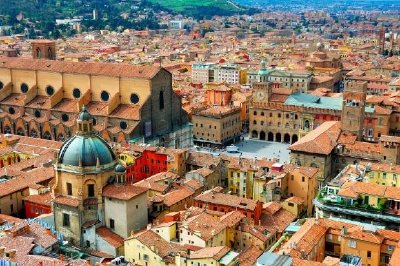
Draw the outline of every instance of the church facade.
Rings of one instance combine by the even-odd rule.
[[[93,62],[71,62],[55,61],[53,53],[35,51],[32,58],[18,58],[0,57],[0,66],[0,129],[1,133],[9,133],[47,139],[64,140],[71,136],[76,129],[75,119],[83,104],[94,117],[94,129],[107,141],[123,143],[134,140],[141,142],[149,141],[153,144],[169,147],[184,147],[190,145],[191,129],[188,125],[187,115],[181,107],[181,100],[174,92],[172,88],[172,74],[159,66],[136,66],[125,64],[117,64]],[[40,43],[40,48],[44,51],[53,51],[54,48],[51,43]]]

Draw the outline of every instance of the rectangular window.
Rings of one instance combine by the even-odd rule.
[[[67,187],[67,195],[70,195],[71,197],[72,193],[72,184],[70,183],[66,183]]]
[[[367,258],[371,258],[372,254],[371,255],[371,251],[367,251]]]
[[[88,184],[88,197],[95,197],[95,193],[94,184]]]
[[[112,219],[109,220],[110,224],[110,228],[112,229],[116,229],[115,228],[114,220]]]
[[[70,227],[70,215],[65,213],[63,213],[63,226],[66,227]]]

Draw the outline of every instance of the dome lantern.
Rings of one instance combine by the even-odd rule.
[[[86,105],[83,105],[81,111],[78,115],[77,121],[78,127],[78,134],[89,134],[93,133],[93,119],[92,115],[88,112],[85,106]]]

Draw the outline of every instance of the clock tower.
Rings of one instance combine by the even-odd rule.
[[[260,82],[258,83],[253,83],[253,91],[254,89],[253,96],[253,102],[256,103],[268,103],[270,99],[272,92],[272,85],[274,84],[267,82]]]

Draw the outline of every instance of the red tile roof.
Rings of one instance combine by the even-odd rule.
[[[96,229],[96,234],[98,235],[111,245],[116,248],[118,248],[124,245],[124,239],[120,236],[109,229],[105,227],[100,227]]]
[[[122,200],[126,201],[131,199],[148,191],[148,189],[144,187],[141,187],[133,185],[124,185],[112,184],[103,188],[103,196],[106,197]]]
[[[308,153],[316,154],[329,155],[335,147],[337,143],[340,133],[340,127],[341,123],[338,121],[329,121],[325,122],[321,125],[307,134],[307,135],[300,139],[295,143],[288,148],[293,151],[298,151]]]
[[[52,72],[57,72],[75,74],[102,75],[107,76],[131,78],[151,79],[162,69],[158,66],[153,65],[145,66],[135,66],[127,64],[118,64],[94,62],[71,62],[51,60],[45,60],[21,58],[0,57],[0,67],[9,69],[32,70],[36,70]]]

